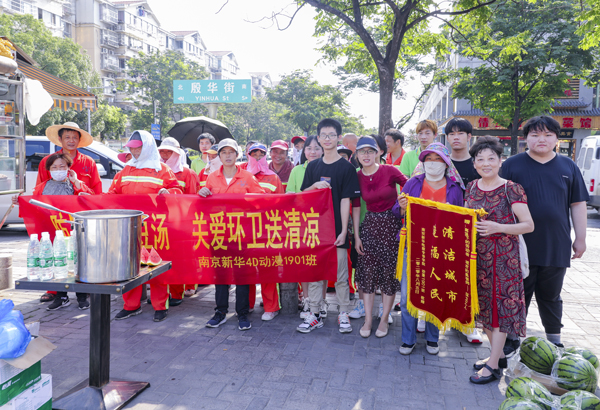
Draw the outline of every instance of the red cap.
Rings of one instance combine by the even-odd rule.
[[[291,140],[292,144],[296,145],[295,144],[300,140],[304,141],[306,140],[306,136],[294,136]]]
[[[277,140],[273,142],[270,148],[272,149],[275,148],[281,149],[286,151],[289,149],[289,145],[285,141],[281,140]]]

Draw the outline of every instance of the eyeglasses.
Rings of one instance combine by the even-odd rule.
[[[371,149],[367,149],[363,150],[359,150],[358,152],[358,155],[366,156],[367,155],[375,155],[376,153],[376,151]]]
[[[335,134],[322,134],[318,136],[320,137],[319,138],[331,140],[337,139],[339,137]]]

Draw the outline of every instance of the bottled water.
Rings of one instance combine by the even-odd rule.
[[[66,238],[68,240],[67,245],[67,264],[69,273],[76,273],[77,269],[77,257],[78,259],[77,250],[77,240],[76,233],[75,229],[72,229],[70,237]]]
[[[40,281],[40,244],[37,234],[31,234],[30,239],[27,255],[27,276],[28,280],[33,281]]]
[[[52,243],[48,232],[42,232],[42,239],[40,243],[40,251],[39,255],[40,267],[40,274],[41,280],[51,280],[53,277],[53,267],[54,257]]]
[[[62,230],[57,230],[56,232],[53,249],[54,249],[54,279],[63,279],[67,278],[68,274],[67,259],[67,251],[64,234],[63,234]]]

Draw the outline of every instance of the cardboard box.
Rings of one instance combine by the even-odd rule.
[[[51,410],[52,406],[52,376],[48,374],[41,374],[41,380],[32,386],[25,390],[20,394],[4,405],[0,406],[0,410],[30,410],[47,409]]]
[[[0,360],[0,406],[2,406],[28,388],[39,381],[41,376],[41,365],[40,360],[57,347],[42,337],[37,337],[30,342],[24,354],[18,358],[6,360]]]

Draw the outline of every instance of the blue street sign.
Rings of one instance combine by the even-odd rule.
[[[155,139],[160,140],[161,138],[161,126],[158,124],[151,124],[151,133],[152,135]]]
[[[195,103],[247,103],[251,102],[252,96],[251,79],[244,79],[242,80],[173,80],[173,87],[174,103]]]

